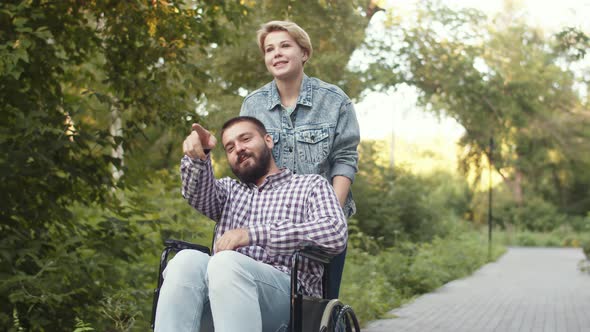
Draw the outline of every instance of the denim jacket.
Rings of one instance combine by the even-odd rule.
[[[320,174],[332,182],[333,177],[339,175],[344,176],[353,181],[358,168],[358,156],[357,147],[360,140],[359,127],[352,102],[344,92],[336,86],[304,75],[298,99],[295,107],[291,112],[282,107],[279,93],[275,81],[269,83],[247,96],[243,102],[240,115],[254,116],[263,123],[274,141],[273,156],[278,167],[286,167],[299,174]],[[350,191],[343,212],[349,218],[356,210]]]

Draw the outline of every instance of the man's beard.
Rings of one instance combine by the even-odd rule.
[[[241,168],[240,169],[238,165],[234,166],[230,166],[233,172],[242,182],[249,184],[250,183],[255,183],[261,178],[267,174],[270,168],[272,155],[271,154],[271,149],[265,147],[262,151],[259,158],[256,159],[255,155],[252,153],[244,153],[245,156],[250,157],[253,164],[250,166],[245,168]],[[238,160],[239,160],[241,156],[238,156]]]

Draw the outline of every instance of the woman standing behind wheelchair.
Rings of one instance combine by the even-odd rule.
[[[280,167],[286,167],[299,174],[320,174],[329,180],[335,191],[346,217],[352,216],[356,210],[350,189],[358,168],[358,154],[357,149],[360,139],[359,128],[353,105],[350,99],[339,87],[308,76],[304,72],[304,65],[311,58],[313,51],[310,38],[306,32],[295,23],[286,21],[272,21],[262,25],[257,34],[258,45],[263,55],[266,67],[275,79],[247,96],[243,102],[240,114],[256,117],[263,123],[274,142],[273,154],[276,164]],[[332,266],[341,271],[331,271],[331,275],[341,275],[344,262],[344,254],[340,254]],[[332,280],[330,293],[337,297],[340,280]]]

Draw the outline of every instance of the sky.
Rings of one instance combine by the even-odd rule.
[[[405,86],[400,88],[394,93],[370,93],[355,104],[361,132],[361,138],[366,139],[390,139],[393,131],[394,135],[408,141],[428,140],[436,138],[456,141],[463,134],[463,128],[451,118],[440,119],[433,115],[422,110],[415,105],[417,93],[413,88]],[[590,0],[521,0],[528,17],[529,23],[534,26],[540,26],[549,31],[557,31],[564,26],[573,26],[590,33]],[[491,16],[503,9],[503,0],[447,0],[443,2],[450,6],[459,8],[468,7],[479,9]],[[387,6],[402,7],[409,6],[417,0],[387,0]],[[383,13],[377,13],[370,25],[379,24],[379,16]]]

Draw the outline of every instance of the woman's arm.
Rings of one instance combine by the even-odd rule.
[[[337,126],[336,126],[334,142],[329,158],[331,168],[329,176],[340,203],[343,207],[345,202],[356,172],[358,168],[358,153],[357,148],[360,141],[359,127],[355,112],[352,104],[349,100],[341,107]]]
[[[341,206],[342,207],[344,207],[350,188],[351,184],[352,183],[350,179],[344,176],[339,175],[334,177],[332,180],[332,184],[336,193],[336,195]]]

